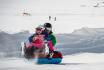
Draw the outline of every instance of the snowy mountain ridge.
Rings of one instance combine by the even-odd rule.
[[[72,34],[81,35],[93,35],[100,34],[104,34],[104,28],[93,28],[83,27],[83,28],[73,31]]]
[[[79,53],[87,52],[90,53],[104,53],[104,42],[103,44],[104,40],[104,29],[102,28],[81,28],[83,29],[75,30],[73,33],[69,34],[57,34],[55,35],[57,39],[57,43],[55,47],[57,51],[58,50],[61,51],[63,54],[64,55]],[[9,34],[4,32],[0,32],[0,56],[3,56],[4,58],[4,55],[8,57],[9,56],[20,56],[21,49],[20,45],[21,47],[21,42],[26,41],[31,34],[27,31],[24,31],[19,33],[13,34]]]

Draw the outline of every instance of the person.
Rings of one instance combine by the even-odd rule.
[[[49,20],[51,20],[51,16],[49,16]]]
[[[53,34],[52,29],[52,25],[49,23],[45,23],[42,27],[42,25],[37,26],[40,28],[41,28],[42,32],[42,35],[44,35],[44,40],[48,42],[47,43],[49,48],[49,54],[54,51],[54,47],[56,43],[56,38]],[[33,42],[34,33],[33,35],[29,37],[29,42]]]
[[[38,27],[36,28],[36,32],[37,33],[33,34],[32,42],[30,42],[31,46],[29,47],[35,46],[36,48],[40,48],[44,46],[44,35],[42,35],[42,29]]]
[[[34,58],[35,56],[38,52],[40,57],[42,53],[43,55],[44,53],[44,47],[45,49],[44,40],[44,35],[42,33],[42,28],[38,27],[37,26],[35,34],[34,34],[28,38],[31,39],[29,43],[28,48],[32,49],[32,53],[34,53],[33,56],[34,54]],[[36,53],[36,54],[35,55],[35,53]]]
[[[36,26],[36,31],[37,29],[41,30],[41,33],[39,34],[42,34],[42,32],[44,29],[45,28],[41,25],[40,24],[37,28]],[[33,38],[35,34],[32,34],[28,39],[29,42],[33,42]],[[36,33],[37,35],[37,30]]]
[[[53,34],[52,29],[52,25],[49,23],[45,23],[44,26],[45,29],[43,30],[42,34],[46,35],[45,36],[45,40],[46,40],[50,43],[51,49],[50,47],[50,52],[54,51],[53,45],[54,47],[56,44],[56,38]]]
[[[56,38],[53,34],[52,29],[52,25],[49,23],[45,23],[42,27],[42,25],[37,26],[42,29],[42,35],[44,35],[45,42],[46,40],[48,43],[49,51],[51,51],[49,52],[54,51],[53,45],[54,47],[56,43]],[[29,42],[32,42],[34,40],[32,38],[34,37],[34,33],[33,35],[29,37]]]

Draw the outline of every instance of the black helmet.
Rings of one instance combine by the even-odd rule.
[[[52,28],[52,25],[49,23],[45,23],[44,26],[46,28]]]

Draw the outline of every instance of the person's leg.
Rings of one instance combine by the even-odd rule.
[[[44,46],[40,48],[39,51],[39,57],[41,58],[45,58],[46,56],[45,50],[45,46]]]

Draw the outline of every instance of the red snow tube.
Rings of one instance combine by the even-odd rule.
[[[52,57],[53,58],[63,58],[61,52],[57,51],[54,51],[54,53]]]
[[[38,59],[37,61],[34,57],[33,60],[34,61],[36,62],[34,63],[43,64],[58,64],[62,62],[62,56],[61,52],[57,51],[52,52],[54,53],[52,57],[53,58],[38,58]]]

